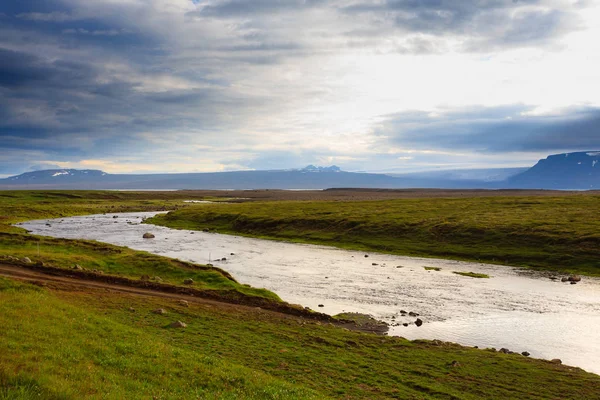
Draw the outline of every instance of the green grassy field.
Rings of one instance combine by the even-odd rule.
[[[23,229],[12,227],[14,223],[32,219],[53,218],[94,213],[113,212],[144,211],[162,209],[174,209],[185,206],[181,199],[191,197],[177,192],[167,193],[105,192],[84,191],[78,192],[40,192],[30,191],[26,192],[0,192],[0,257],[10,256],[20,258],[27,257],[36,263],[42,263],[70,270],[77,265],[86,270],[99,271],[106,274],[136,279],[146,275],[156,281],[182,286],[184,279],[191,278],[194,282],[193,287],[202,290],[211,290],[228,298],[237,293],[279,301],[278,295],[263,289],[257,289],[239,284],[228,274],[218,268],[199,266],[122,247],[114,246],[91,241],[58,239],[25,234]]]
[[[600,377],[575,368],[520,356],[432,341],[413,341],[350,331],[328,324],[272,312],[259,308],[228,304],[193,302],[187,307],[172,299],[142,296],[98,289],[80,289],[55,283],[43,288],[0,277],[0,399],[188,399],[483,399],[588,399],[600,397]],[[218,223],[221,214],[242,216],[243,221],[254,219],[241,213],[254,207],[271,220],[267,207],[272,207],[274,214],[301,210],[312,218],[299,219],[305,224],[320,219],[309,210],[334,218],[335,210],[344,207],[343,203],[306,204],[307,209],[296,203],[282,203],[188,207],[181,201],[190,194],[89,192],[0,192],[0,255],[31,259],[68,270],[77,264],[88,270],[137,279],[142,275],[158,276],[166,283],[179,284],[183,278],[192,277],[196,288],[225,293],[236,293],[277,302],[277,295],[238,284],[221,271],[96,242],[43,238],[27,234],[9,224],[29,219],[59,217],[93,213],[181,208],[180,212],[195,211],[191,215],[210,213],[216,218],[213,224],[194,222],[194,228],[212,227],[227,230],[229,225]],[[169,324],[178,320],[189,325],[183,329],[168,328]],[[157,307],[167,309],[165,316],[152,313]],[[345,207],[362,208],[371,206],[351,204]],[[246,234],[261,234],[258,228]],[[294,230],[292,222],[285,232]],[[323,234],[332,229],[322,227]]]
[[[592,399],[600,395],[600,377],[577,369],[521,356],[463,347],[447,343],[424,341],[411,342],[397,337],[384,337],[348,331],[323,324],[307,322],[253,308],[236,308],[192,303],[187,308],[174,301],[103,292],[82,292],[42,289],[0,278],[0,399],[52,398],[167,399],[195,398],[206,399],[385,399]],[[189,324],[185,329],[168,328],[168,324],[178,319]],[[157,315],[150,311],[158,307],[166,308],[167,315]]]
[[[354,202],[272,202],[233,204],[214,204],[191,207],[152,218],[149,222],[174,228],[191,229],[211,229],[219,232],[328,245],[351,249],[377,251],[396,254],[469,260],[600,276],[600,199],[598,195],[582,194],[568,197],[525,197],[433,198]]]
[[[28,220],[36,219],[57,218],[70,216],[103,213],[143,211],[173,210],[188,205],[182,200],[205,199],[188,192],[129,192],[107,191],[0,191],[0,232],[10,232],[14,233],[23,232],[20,228],[11,227],[11,224]]]

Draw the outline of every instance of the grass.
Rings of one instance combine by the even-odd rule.
[[[189,229],[211,229],[219,232],[282,240],[329,245],[350,249],[377,251],[395,254],[446,258],[502,264],[531,268],[600,276],[599,252],[600,242],[600,195],[584,193],[566,197],[539,197],[433,198],[351,202],[271,202],[236,204],[213,204],[200,207],[191,207],[152,218],[149,222],[174,228]]]
[[[481,273],[467,272],[453,271],[453,273],[458,275],[470,277],[475,278],[489,278],[490,276],[486,274]]]
[[[160,278],[160,282],[176,285],[183,285],[183,280],[187,278],[194,279],[193,287],[202,290],[209,290],[224,297],[232,297],[238,293],[249,296],[253,296],[275,301],[281,301],[277,295],[264,289],[256,289],[238,283],[227,273],[217,268],[192,264],[126,248],[91,241],[58,239],[24,234],[24,230],[12,226],[14,223],[32,219],[55,218],[93,213],[142,211],[176,209],[188,205],[182,201],[194,197],[190,193],[169,192],[151,193],[147,192],[75,191],[9,191],[0,193],[0,256],[29,257],[32,261],[71,270],[76,264],[87,270],[134,279],[138,279],[143,275]]]
[[[260,308],[190,302],[189,308],[171,300],[91,289],[84,292],[72,287],[41,288],[0,277],[0,399],[122,399],[167,399],[190,398],[215,399],[496,399],[583,399],[600,397],[600,377],[579,369],[521,356],[469,348],[435,341],[414,341],[348,331],[331,325],[270,312]],[[197,287],[218,292],[241,293],[277,301],[276,294],[238,284],[222,271],[96,242],[46,238],[29,235],[9,224],[25,220],[107,212],[178,209],[170,223],[256,235],[332,244],[339,239],[343,246],[369,248],[380,237],[393,244],[403,237],[395,215],[411,208],[400,202],[386,211],[387,202],[300,204],[205,205],[192,208],[180,200],[194,198],[188,193],[54,192],[0,192],[0,254],[27,258],[66,269],[78,264],[87,269],[137,279],[140,275],[159,276],[164,282],[176,284],[191,276]],[[362,240],[371,231],[373,240],[351,242],[353,230],[348,224],[354,225]],[[166,327],[176,319],[189,324],[184,330]],[[155,308],[166,308],[166,316],[150,312]]]
[[[597,398],[600,393],[600,377],[578,369],[534,359],[433,341],[409,341],[396,337],[384,337],[348,331],[324,324],[312,323],[256,309],[190,303],[187,308],[175,301],[104,292],[52,291],[0,278],[0,395],[0,399],[31,398],[126,398],[279,399],[328,398],[351,399],[475,399],[489,398],[516,399],[574,399]],[[174,329],[165,327],[174,320],[186,321],[188,328]],[[167,309],[167,315],[152,314],[151,310],[160,307]]]
[[[3,328],[0,335],[0,399],[28,399],[33,398],[56,399],[102,398],[119,399],[172,399],[187,398],[220,399],[255,398],[266,399],[316,399],[321,397],[308,390],[241,365],[223,360],[219,356],[193,351],[189,346],[177,346],[177,333],[163,327],[162,320],[155,328],[160,334],[137,326],[122,313],[116,317],[106,310],[90,310],[60,299],[46,291],[0,278],[0,313]],[[98,296],[88,296],[78,301],[98,302]]]
[[[107,191],[0,191],[0,232],[21,233],[23,229],[10,226],[15,223],[35,219],[58,218],[79,215],[123,212],[173,210],[191,205],[183,200],[204,199],[189,192],[129,192]]]

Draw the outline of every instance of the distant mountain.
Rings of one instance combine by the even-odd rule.
[[[515,168],[496,168],[474,169],[437,170],[429,171],[406,173],[392,173],[387,175],[403,178],[408,178],[424,180],[449,181],[458,182],[462,181],[495,182],[499,182],[504,181],[513,176],[523,172],[529,169],[528,167],[517,167]]]
[[[170,189],[315,189],[338,188],[429,188],[464,189],[600,189],[600,152],[579,152],[553,155],[539,161],[534,167],[525,170],[517,168],[439,171],[396,175],[345,172],[336,166],[323,167],[311,165],[301,169],[291,170],[251,171],[241,171],[210,173],[139,174],[111,174],[97,170],[55,169],[30,172],[0,180],[0,190],[19,189],[151,189],[159,190]]]
[[[586,152],[578,152],[558,154],[549,156],[545,159],[540,160],[536,165],[526,171],[511,177],[506,182],[507,187],[514,188],[532,188],[555,189],[600,189],[600,151],[590,151]]]
[[[380,174],[343,172],[338,166],[324,167],[310,166],[297,170],[251,171],[242,171],[211,173],[140,174],[111,174],[95,170],[49,170],[30,172],[0,180],[0,189],[165,189],[322,189],[334,187],[380,188],[416,187],[417,181],[409,179],[402,179]]]
[[[26,173],[0,180],[0,184],[30,185],[47,184],[56,184],[86,182],[93,181],[108,174],[99,170],[56,169],[51,169],[49,170],[35,171]]]

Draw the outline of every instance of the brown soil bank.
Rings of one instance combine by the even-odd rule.
[[[387,324],[370,318],[363,319],[359,322],[354,318],[335,318],[327,314],[311,311],[300,306],[253,296],[249,296],[239,292],[212,290],[204,290],[142,280],[135,280],[123,277],[102,274],[90,271],[76,270],[67,270],[63,268],[33,264],[26,265],[20,264],[0,264],[0,275],[45,284],[50,283],[68,285],[83,288],[100,288],[148,296],[178,298],[192,298],[196,301],[202,301],[207,300],[213,303],[218,302],[247,307],[258,307],[262,309],[311,320],[329,323],[352,330],[382,334],[387,332]]]

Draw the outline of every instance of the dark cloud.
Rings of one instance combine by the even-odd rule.
[[[190,15],[199,15],[203,16],[224,18],[239,17],[245,17],[293,11],[312,8],[318,6],[327,5],[327,0],[226,0],[217,2],[202,7],[199,11],[190,13]]]
[[[51,61],[29,54],[12,50],[0,48],[0,85],[12,89],[27,87],[32,87],[39,88],[40,86],[57,89],[71,87],[80,85],[93,79],[97,75],[90,66],[82,63],[61,60]]]
[[[247,0],[120,2],[104,0],[21,0],[0,2],[0,154],[0,169],[0,173],[12,169],[15,173],[43,160],[65,161],[80,158],[125,157],[128,152],[165,152],[172,146],[208,142],[209,138],[223,145],[242,142],[257,146],[269,141],[268,135],[279,135],[273,147],[298,142],[288,138],[286,121],[293,121],[290,132],[305,129],[314,132],[325,130],[312,120],[322,104],[331,104],[334,109],[345,84],[332,83],[341,67],[335,57],[355,51],[362,57],[389,51],[379,47],[383,43],[392,52],[407,54],[441,54],[450,50],[449,41],[461,40],[461,51],[489,52],[528,46],[545,46],[577,28],[574,10],[586,4],[556,0],[420,0],[358,1],[336,0]],[[538,148],[581,147],[594,144],[598,118],[593,109],[571,118],[550,119],[518,116],[526,107],[517,106],[510,109],[451,110],[437,121],[420,112],[395,115],[379,128],[397,142],[426,148],[429,141],[450,148],[467,148],[495,151]],[[266,145],[262,156],[249,150],[244,165],[257,168],[277,168],[283,163],[306,164],[331,155],[327,150],[275,151]],[[295,114],[296,108],[315,104],[315,108]],[[506,114],[514,117],[512,121],[502,120]]]
[[[532,108],[523,106],[450,110],[440,114],[420,112],[402,113],[392,116],[375,131],[378,136],[387,138],[396,146],[426,150],[470,151],[495,153],[508,152],[543,152],[600,149],[600,109],[595,108],[571,109],[559,115],[542,116],[528,115]]]

